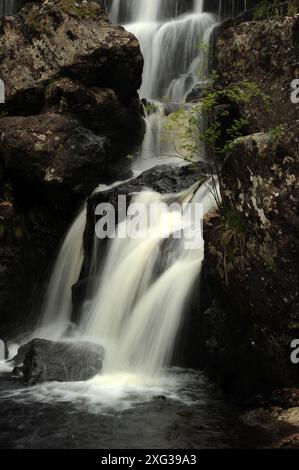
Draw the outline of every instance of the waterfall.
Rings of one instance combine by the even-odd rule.
[[[0,0],[0,17],[3,16],[10,16],[14,14],[15,12],[15,0]]]
[[[141,204],[149,210],[154,205],[155,215],[144,235],[139,228],[139,237],[132,239],[125,236],[126,231],[133,223],[130,213],[126,220],[118,225],[116,238],[110,241],[107,257],[103,271],[98,272],[96,280],[93,285],[93,298],[83,308],[84,313],[80,328],[85,335],[104,345],[106,352],[105,373],[116,373],[122,371],[131,371],[148,375],[159,374],[171,359],[177,334],[183,319],[184,310],[191,290],[200,273],[204,252],[203,243],[195,249],[188,249],[188,242],[185,238],[177,239],[171,246],[171,256],[166,267],[160,267],[161,246],[182,230],[185,218],[180,210],[171,210],[167,204],[175,198],[180,208],[183,201],[201,201],[206,211],[215,204],[210,182],[207,189],[204,185],[194,194],[194,187],[182,194],[163,196],[149,190],[143,191],[135,196],[132,203]],[[140,96],[152,101],[152,108],[147,117],[147,128],[137,168],[145,169],[157,164],[157,158],[173,153],[172,159],[178,163],[175,153],[171,148],[171,139],[162,139],[166,117],[165,104],[156,100],[166,95],[169,102],[183,103],[186,96],[195,84],[206,79],[206,75],[200,74],[203,57],[200,50],[201,43],[208,44],[211,32],[216,22],[214,16],[202,11],[203,1],[194,0],[192,12],[180,10],[181,3],[176,1],[114,0],[110,6],[109,12],[111,20],[118,23],[125,23],[124,27],[136,35],[140,43],[145,62]],[[195,219],[189,222],[187,233],[200,236],[200,228],[194,227]],[[179,129],[175,129],[171,137],[179,140]],[[146,165],[140,163],[146,160]]]
[[[56,260],[42,305],[38,329],[34,334],[41,338],[50,339],[56,339],[63,335],[69,325],[72,308],[72,286],[78,279],[82,267],[83,257],[83,236],[86,218],[86,210],[84,206],[70,228],[65,238]]]
[[[133,168],[140,170],[148,169],[155,164],[179,162],[178,156],[183,157],[185,152],[178,152],[178,146],[179,133],[183,133],[190,122],[181,123],[179,132],[169,132],[171,116],[167,117],[165,111],[165,106],[169,107],[171,103],[182,104],[190,92],[197,85],[205,87],[208,81],[208,47],[213,29],[216,24],[216,19],[214,15],[207,13],[203,13],[203,0],[193,0],[193,8],[188,12],[184,6],[184,2],[172,0],[154,0],[150,2],[146,0],[113,0],[108,8],[110,18],[113,22],[121,23],[138,38],[145,61],[140,95],[153,105],[146,109],[146,134],[138,160]],[[198,159],[203,157],[201,150]]]
[[[144,235],[140,229],[136,240],[125,236],[133,222],[130,214],[118,227],[116,240],[111,241],[105,266],[103,272],[99,273],[95,286],[95,296],[82,321],[81,328],[87,336],[103,344],[107,352],[107,359],[105,365],[105,373],[134,370],[134,373],[153,375],[160,373],[171,358],[176,337],[190,292],[200,272],[204,251],[203,242],[194,248],[189,247],[189,242],[202,234],[192,219],[186,227],[183,213],[179,208],[185,202],[201,202],[204,214],[216,204],[212,193],[213,187],[211,181],[195,190],[196,185],[181,194],[164,196],[149,190],[139,193],[135,198],[134,203],[145,205],[148,210],[154,208],[154,216]],[[166,268],[160,274],[161,243],[171,243],[171,255],[166,264]],[[185,225],[187,232],[187,238],[169,238],[171,234],[179,233]],[[168,203],[174,200],[179,201],[176,211],[172,210]]]
[[[112,2],[109,12],[112,21],[118,23],[125,23],[125,28],[135,34],[139,41],[145,61],[142,86],[140,92],[141,97],[152,99],[160,99],[165,96],[168,100],[182,102],[193,86],[202,78],[198,75],[200,71],[196,60],[199,55],[201,46],[208,43],[211,32],[215,23],[214,15],[207,13],[203,13],[203,0],[194,0],[193,10],[179,15],[179,2],[155,0],[151,2],[147,0],[130,0],[126,2],[117,0]],[[126,7],[126,15],[123,14],[124,3]],[[178,79],[180,86],[174,85]]]
[[[85,204],[68,231],[58,254],[41,307],[41,314],[37,328],[33,336],[53,340],[57,339],[65,334],[70,324],[72,309],[72,286],[77,282],[82,268],[83,260],[83,237],[86,221],[86,207]],[[116,182],[110,185],[101,184],[96,188],[94,192],[107,191],[120,183]]]
[[[199,214],[194,209],[198,202],[202,204],[204,213],[216,204],[212,192],[214,185],[210,181],[198,189],[198,184],[183,193],[161,195],[148,188],[133,196],[133,203],[145,207],[148,214],[154,206],[154,217],[150,218],[146,230],[139,228],[138,237],[125,237],[128,227],[134,229],[134,218],[131,213],[118,225],[115,238],[109,241],[104,266],[98,266],[97,258],[102,246],[95,237],[93,250],[94,256],[90,266],[90,298],[83,303],[80,330],[84,338],[90,338],[106,347],[106,358],[104,372],[114,374],[124,372],[152,375],[161,373],[163,368],[169,364],[191,290],[200,274],[204,251],[203,242],[190,249],[190,239],[202,239],[201,227],[196,224]],[[171,155],[171,163],[182,164],[172,148],[175,138],[175,149],[180,146],[181,132],[187,124],[180,121],[167,139],[162,139],[166,123],[174,110],[181,106],[190,107],[185,101],[186,96],[196,83],[204,84],[207,77],[207,70],[200,44],[208,44],[211,32],[216,23],[213,15],[203,12],[203,0],[190,1],[191,11],[187,11],[180,0],[111,0],[108,4],[110,20],[121,23],[139,38],[145,61],[143,80],[140,96],[150,100],[152,109],[147,116],[147,130],[140,154],[134,168],[140,172],[161,162],[160,157]],[[85,208],[79,215],[67,234],[57,259],[43,304],[41,321],[39,326],[45,337],[52,339],[62,335],[71,317],[71,287],[78,280],[82,264],[82,241],[85,222]],[[194,210],[187,223],[183,206],[188,202]],[[166,261],[161,255],[165,247],[169,252]],[[167,94],[167,103],[157,100]],[[176,208],[171,207],[171,202],[176,202]],[[96,190],[108,189],[103,186]],[[184,234],[179,239],[176,234]]]

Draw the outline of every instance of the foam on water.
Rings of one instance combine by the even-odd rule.
[[[70,403],[80,410],[85,409],[88,413],[101,414],[107,414],[124,411],[156,399],[176,401],[187,406],[192,406],[197,403],[192,393],[194,388],[206,383],[205,379],[195,371],[175,368],[158,377],[123,372],[99,375],[86,382],[55,382],[40,384],[29,388],[27,387],[0,392],[0,400],[7,399],[26,404],[35,403]]]

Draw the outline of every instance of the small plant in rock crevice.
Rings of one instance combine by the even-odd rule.
[[[298,4],[296,0],[291,0],[286,2],[279,0],[273,0],[275,1],[267,0],[262,0],[256,7],[253,16],[253,18],[255,21],[271,19],[274,20],[279,20],[287,16],[292,16],[296,15],[299,11]]]
[[[181,135],[179,148],[174,142],[174,153],[188,162],[194,162],[196,157],[207,152],[208,158],[209,171],[213,179],[213,192],[217,205],[220,210],[224,210],[224,204],[221,200],[222,188],[221,171],[220,173],[219,164],[223,159],[234,147],[237,143],[239,138],[247,134],[248,122],[245,118],[235,116],[233,118],[231,111],[227,109],[225,105],[236,108],[240,105],[249,104],[254,98],[258,98],[262,100],[265,107],[269,106],[270,101],[269,97],[263,93],[255,83],[244,81],[231,85],[223,89],[214,89],[214,82],[218,77],[214,72],[212,75],[213,79],[207,89],[205,95],[202,100],[187,107],[182,106],[178,111],[172,113],[171,122],[167,127],[165,131],[173,131],[180,126],[181,121],[188,122],[185,128]],[[216,117],[215,110],[220,106],[224,106]],[[220,198],[218,194],[218,183],[219,184]],[[226,120],[227,126],[223,125]]]

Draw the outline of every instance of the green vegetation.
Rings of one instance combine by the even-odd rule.
[[[13,202],[14,200],[14,192],[12,184],[10,182],[6,181],[1,189],[0,198],[0,202]]]
[[[26,14],[24,21],[25,28],[28,34],[37,35],[46,34],[50,32],[50,30],[49,25],[45,23],[45,20],[41,17],[40,13],[39,8],[38,6],[33,6]]]
[[[79,1],[71,0],[60,0],[58,4],[57,4],[60,9],[64,12],[70,15],[77,17],[82,20],[86,19],[99,20],[99,6],[95,2],[91,3],[92,2],[83,3]]]
[[[264,0],[256,7],[253,18],[254,20],[275,19],[280,19],[286,16],[293,16],[299,12],[298,3],[295,1],[290,0],[289,2],[283,2],[279,0]]]
[[[219,244],[222,248],[222,262],[218,266],[220,274],[223,273],[223,277],[226,285],[229,285],[229,274],[234,268],[235,263],[241,264],[244,258],[243,256],[246,246],[246,236],[248,232],[247,222],[244,216],[235,209],[231,208],[229,209],[224,209],[221,211],[222,217],[222,221],[217,228],[217,230],[219,237]]]
[[[283,134],[285,129],[283,125],[280,125],[274,128],[270,129],[269,134],[270,132],[270,140],[273,145],[277,145],[276,144],[280,138]]]
[[[248,104],[255,98],[262,99],[265,106],[269,106],[270,98],[262,92],[256,84],[246,81],[231,85],[225,89],[215,90],[213,87],[213,81],[208,88],[202,101],[193,104],[188,108],[181,107],[179,110],[172,114],[172,122],[167,128],[168,131],[175,130],[174,125],[178,127],[183,120],[189,122],[181,136],[180,150],[184,152],[184,158],[189,161],[193,160],[195,155],[199,155],[203,144],[208,148],[208,152],[213,157],[226,155],[234,146],[238,138],[246,134],[246,129],[248,125],[248,121],[243,118],[230,118],[230,113],[225,106],[215,119],[215,110],[218,105],[227,105],[231,106]],[[223,120],[227,120],[228,125],[223,136]],[[208,124],[204,124],[206,120]]]
[[[78,1],[72,0],[61,0],[57,3],[57,7],[63,12],[71,16],[77,17],[81,20],[90,19],[95,21],[99,19],[99,6],[94,2],[89,2],[83,3],[79,0]],[[33,5],[32,8],[27,11],[24,20],[25,28],[28,34],[37,35],[51,33],[52,31],[51,17],[43,17],[40,10],[40,6]]]
[[[147,101],[145,107],[145,108],[147,115],[149,115],[155,113],[158,109],[156,104],[152,102]]]
[[[245,217],[238,211],[231,208],[224,211],[224,225],[225,231],[230,231],[236,233],[245,233],[247,229],[247,222]]]
[[[219,163],[237,144],[240,137],[248,134],[248,121],[242,117],[238,117],[238,110],[240,106],[248,105],[254,100],[261,100],[264,106],[268,107],[270,103],[270,97],[265,95],[255,83],[244,81],[231,85],[225,88],[220,88],[214,84],[219,82],[217,75],[213,73],[211,82],[205,92],[204,96],[200,102],[193,103],[189,106],[182,106],[179,110],[172,114],[171,122],[168,126],[167,131],[180,131],[180,145],[175,147],[177,153],[188,162],[195,161],[195,156],[199,156],[205,148],[208,154],[209,169],[212,179],[212,192],[222,216],[221,232],[223,237],[222,244],[224,248],[223,258],[224,262],[224,271],[226,280],[230,264],[242,254],[246,242],[247,224],[247,219],[227,202],[227,198],[223,197],[224,190]],[[277,139],[281,132],[280,127],[272,130],[273,140]]]

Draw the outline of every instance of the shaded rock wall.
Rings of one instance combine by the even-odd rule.
[[[249,120],[252,132],[269,129],[281,124],[298,118],[298,106],[291,104],[292,80],[299,76],[299,15],[296,16],[270,20],[244,22],[233,27],[220,26],[217,35],[215,50],[215,69],[219,73],[222,84],[226,87],[244,80],[255,83],[265,95],[270,96],[271,100],[269,107],[265,108],[263,101],[257,98],[239,109],[241,116]]]
[[[217,70],[220,74],[222,87],[227,87],[245,80],[256,83],[270,98],[270,108],[260,101],[254,101],[239,107],[239,116],[249,119],[248,131],[254,133],[238,139],[224,161],[221,178],[223,205],[220,211],[209,214],[205,222],[206,256],[204,275],[204,285],[210,289],[209,296],[205,290],[206,306],[211,303],[201,316],[200,335],[200,354],[206,366],[228,390],[235,390],[243,396],[288,385],[299,386],[298,366],[291,362],[291,340],[299,337],[298,267],[298,181],[299,139],[298,104],[290,102],[291,81],[298,76],[298,15],[275,20],[242,23],[235,28],[227,28],[220,32],[215,46]]]
[[[5,84],[6,103],[0,106],[0,211],[1,215],[0,282],[0,323],[6,331],[5,323],[12,325],[27,316],[32,289],[38,286],[57,248],[58,243],[83,201],[98,184],[131,175],[130,162],[127,156],[135,151],[143,140],[144,126],[142,107],[137,94],[141,81],[143,61],[138,42],[134,36],[121,28],[110,24],[101,6],[93,2],[76,2],[72,0],[53,0],[25,6],[16,17],[0,18],[0,75]]]

